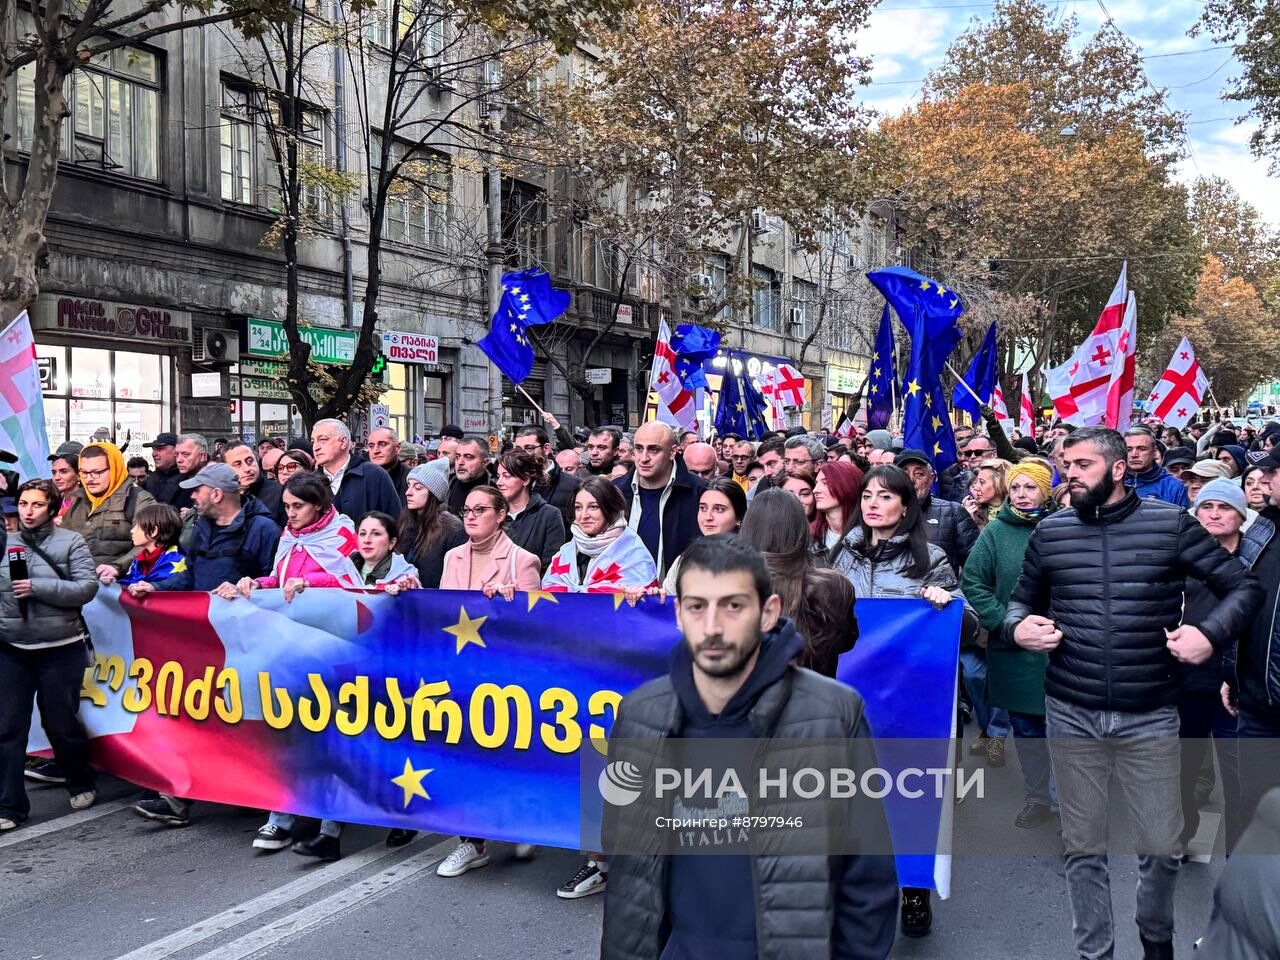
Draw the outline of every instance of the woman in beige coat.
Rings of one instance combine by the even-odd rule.
[[[462,512],[463,526],[468,538],[467,542],[448,551],[444,557],[439,589],[480,590],[489,598],[497,591],[510,600],[515,591],[536,591],[541,589],[540,561],[537,556],[518,547],[501,529],[508,512],[507,501],[497,489],[488,485],[475,488],[468,495]]]

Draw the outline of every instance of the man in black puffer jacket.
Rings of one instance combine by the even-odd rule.
[[[1046,722],[1061,809],[1076,946],[1080,957],[1111,957],[1115,945],[1107,863],[1108,782],[1117,773],[1137,836],[1139,858],[1138,923],[1146,960],[1172,959],[1173,905],[1182,825],[1179,772],[1178,662],[1201,663],[1247,629],[1264,596],[1256,579],[1202,529],[1190,513],[1158,500],[1143,500],[1124,486],[1127,452],[1123,436],[1104,427],[1075,430],[1063,444],[1073,508],[1043,519],[1032,536],[1004,626],[1020,646],[1051,655],[1046,678]],[[1186,578],[1201,580],[1220,601],[1195,623],[1181,623]]]
[[[608,808],[605,835],[645,850],[610,855],[601,956],[607,960],[687,960],[713,956],[721,960],[808,960],[816,957],[873,960],[887,957],[893,943],[899,891],[881,805],[861,798],[847,820],[859,829],[851,840],[861,853],[823,856],[788,855],[767,837],[720,831],[716,855],[665,855],[649,849],[657,803]],[[876,765],[860,696],[848,687],[792,663],[805,644],[781,611],[762,556],[749,545],[713,538],[697,541],[683,553],[677,587],[677,619],[686,640],[673,651],[671,674],[647,683],[622,700],[610,737],[610,761],[630,756],[649,767],[644,752],[654,754],[673,736],[689,742],[717,737],[716,756],[752,750],[761,739],[842,742],[864,770]],[[749,811],[757,816],[771,811],[751,795]],[[666,816],[676,816],[679,797],[667,800]],[[758,843],[770,853],[752,853]]]

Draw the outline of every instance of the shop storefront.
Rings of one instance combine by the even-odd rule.
[[[867,364],[862,361],[858,366],[852,367],[828,363],[826,369],[826,398],[823,405],[832,409],[834,413],[834,418],[837,422],[845,411],[851,406],[858,395],[868,371]]]
[[[382,351],[387,360],[385,379],[388,388],[380,401],[389,407],[389,423],[401,439],[436,437],[447,421],[447,377],[440,364],[440,348],[438,337],[422,334],[388,330],[382,334]]]
[[[141,444],[176,426],[175,370],[179,351],[191,349],[192,325],[190,313],[149,305],[131,304],[44,293],[29,312],[35,336],[49,443],[54,447],[67,440],[86,442],[97,439],[129,444],[129,453],[146,453]]]

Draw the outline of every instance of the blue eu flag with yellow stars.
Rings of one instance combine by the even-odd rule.
[[[497,312],[493,315],[490,332],[476,344],[512,383],[520,383],[529,376],[535,358],[527,327],[551,323],[565,313],[571,302],[571,294],[552,288],[550,274],[536,268],[503,275],[502,295]]]
[[[923,450],[930,455],[936,472],[940,473],[958,459],[941,374],[947,358],[962,337],[957,321],[965,309],[958,294],[907,268],[892,267],[869,273],[868,277],[895,310],[911,336],[911,353],[903,384],[904,448]]]
[[[704,369],[705,361],[716,356],[721,340],[721,333],[695,324],[679,324],[671,338],[671,348],[676,357],[676,374],[685,388],[691,391],[708,387]]]
[[[731,433],[741,437],[760,439],[769,429],[765,413],[766,403],[745,372],[745,364],[740,362],[738,372],[734,372],[735,361],[729,357],[719,392],[719,399],[714,424],[717,433],[722,437]]]
[[[889,423],[894,407],[895,364],[894,357],[894,339],[887,303],[883,311],[873,350],[870,375],[868,383],[868,429],[884,429]]]
[[[957,384],[952,393],[952,407],[967,413],[974,423],[980,416],[979,402],[973,398],[975,393],[984,403],[989,403],[996,385],[997,375],[997,334],[996,325],[993,321],[987,333],[982,346],[974,357],[963,379],[970,389],[961,384]]]

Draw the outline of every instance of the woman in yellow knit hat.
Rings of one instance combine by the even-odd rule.
[[[1036,525],[1054,505],[1051,499],[1052,471],[1045,462],[1029,458],[1007,470],[1008,497],[980,535],[965,565],[962,583],[964,594],[989,632],[987,655],[987,697],[991,706],[1007,709],[1024,778],[1025,806],[1015,819],[1015,826],[1029,829],[1049,820],[1057,807],[1045,734],[1044,677],[1048,655],[1022,649],[1004,634],[1002,627],[1009,601],[1021,571],[1027,546]]]

